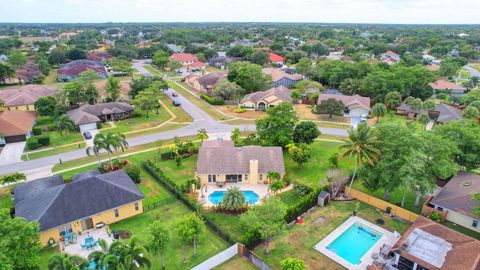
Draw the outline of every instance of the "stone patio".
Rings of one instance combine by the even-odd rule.
[[[243,191],[252,191],[259,195],[260,199],[255,203],[258,204],[262,201],[261,200],[270,194],[268,190],[268,185],[264,184],[252,184],[230,183],[226,183],[223,187],[219,187],[215,184],[208,184],[202,187],[199,193],[198,201],[206,207],[213,206],[215,205],[207,199],[209,195],[216,191],[225,191],[229,188],[234,187],[239,187]]]
[[[89,250],[82,248],[80,244],[85,244],[85,238],[89,236],[89,235],[93,237],[95,241],[100,239],[104,239],[109,246],[113,241],[113,237],[110,237],[107,232],[107,227],[104,227],[100,229],[91,230],[84,232],[80,235],[77,236],[77,242],[74,244],[69,244],[64,247],[62,243],[60,246],[61,250],[71,255],[75,255],[87,258],[90,253],[97,250],[102,250],[98,244],[93,248]]]

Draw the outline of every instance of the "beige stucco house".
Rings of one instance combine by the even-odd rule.
[[[283,102],[291,103],[292,101],[291,95],[291,91],[287,88],[283,86],[277,86],[265,91],[259,91],[246,95],[241,102],[241,107],[251,110],[265,110],[269,108],[274,107]]]
[[[281,147],[269,147],[253,146],[235,147],[233,141],[219,140],[211,140],[203,142],[200,148],[196,168],[196,177],[200,180],[202,184],[231,183],[258,184],[264,183],[267,179],[267,174],[272,171],[277,172],[282,176],[285,174],[285,170],[283,158],[283,153]]]

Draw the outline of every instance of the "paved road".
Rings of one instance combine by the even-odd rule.
[[[217,134],[227,133],[231,132],[234,128],[238,128],[242,131],[255,131],[255,125],[230,125],[218,122],[207,113],[199,108],[183,96],[180,95],[174,98],[180,101],[182,107],[193,119],[193,123],[187,126],[177,129],[169,131],[135,137],[127,140],[130,146],[136,146],[154,142],[158,140],[164,140],[174,138],[175,136],[182,137],[195,135],[200,128],[205,128],[210,135]],[[67,152],[33,160],[11,164],[7,166],[0,164],[0,175],[16,172],[21,172],[30,170],[36,168],[52,166],[60,161],[67,161],[86,157],[85,149],[80,149],[73,151]],[[332,128],[320,128],[322,134],[344,136],[348,135],[346,129]],[[143,66],[143,61],[139,62],[134,62],[135,68],[138,68],[140,73],[145,72],[149,73]],[[165,92],[171,98],[172,89],[170,89]]]
[[[465,68],[468,72],[469,70],[470,76],[470,77],[474,77],[475,76],[480,77],[480,71],[477,70],[468,65],[466,65],[462,68]]]

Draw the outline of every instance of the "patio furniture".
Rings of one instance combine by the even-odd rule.
[[[219,187],[223,187],[225,184],[225,182],[218,182],[217,180],[216,185]]]
[[[98,244],[98,240],[95,240],[92,236],[88,235],[84,240],[84,244],[80,244],[82,248],[87,248],[85,249],[89,250],[93,248]]]
[[[104,222],[100,222],[95,224],[96,229],[100,229],[104,227],[105,225],[105,223]]]

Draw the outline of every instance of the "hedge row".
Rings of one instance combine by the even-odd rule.
[[[142,165],[147,172],[156,180],[176,197],[181,201],[191,210],[198,213],[202,218],[205,222],[206,225],[216,233],[224,240],[229,244],[232,245],[237,242],[229,233],[224,231],[213,222],[204,212],[202,206],[195,202],[191,200],[182,193],[176,183],[175,183],[166,176],[160,168],[156,166],[152,160],[148,160],[142,163]]]
[[[162,152],[160,156],[161,160],[174,160],[176,156],[176,153],[172,151],[167,151],[169,152]],[[196,147],[194,148],[192,152],[190,152],[180,153],[182,157],[182,158],[186,158],[192,156],[193,154],[197,154],[199,149]]]
[[[201,98],[207,102],[212,105],[224,105],[224,100],[221,100],[215,99],[203,93],[200,96]]]
[[[26,141],[26,145],[29,150],[34,150],[40,147],[41,146],[46,146],[50,145],[50,139],[49,135],[39,135],[41,136],[36,136],[28,138]]]

